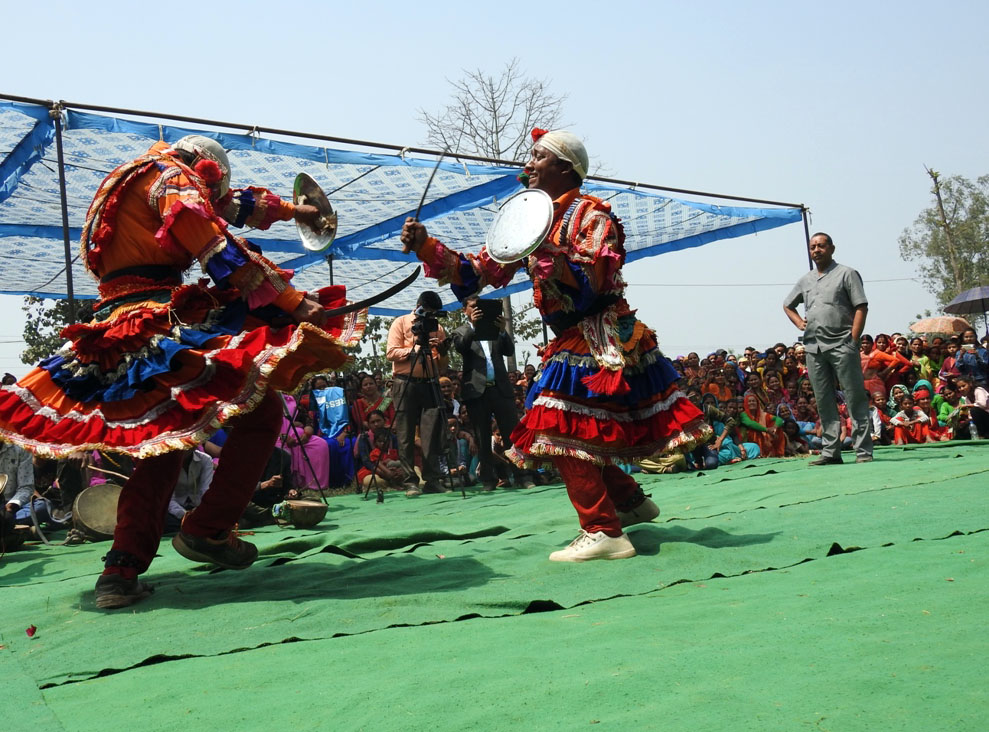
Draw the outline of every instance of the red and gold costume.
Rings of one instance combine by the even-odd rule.
[[[677,384],[678,374],[659,350],[654,332],[636,318],[624,297],[625,285],[621,272],[625,257],[623,229],[607,203],[573,189],[554,201],[554,220],[549,235],[528,258],[506,266],[493,261],[484,247],[478,255],[457,254],[430,236],[418,250],[427,274],[449,284],[460,299],[487,286],[502,287],[524,266],[532,280],[535,305],[556,336],[544,350],[540,372],[527,400],[527,412],[511,436],[514,446],[510,455],[517,464],[551,458],[563,476],[583,528],[590,533],[601,531],[613,536],[622,533],[614,510],[623,511],[642,494],[634,480],[625,475],[614,463],[644,458],[662,451],[687,450],[709,439],[711,432],[698,409],[689,402]]]
[[[288,284],[292,273],[278,268],[251,245],[227,231],[227,223],[264,228],[293,216],[294,207],[261,188],[232,191],[213,203],[206,170],[189,167],[169,144],[157,143],[144,156],[118,167],[103,181],[88,212],[82,236],[81,260],[100,284],[94,319],[64,328],[65,345],[16,384],[0,391],[0,437],[41,455],[57,458],[96,450],[126,453],[142,459],[121,495],[115,544],[107,563],[144,571],[154,555],[161,535],[161,517],[181,466],[181,451],[197,445],[230,420],[236,426],[203,504],[188,516],[182,531],[208,537],[230,528],[242,512],[279,432],[281,403],[274,391],[291,390],[311,372],[341,367],[348,359],[341,346],[357,343],[364,328],[364,313],[337,318],[323,329],[288,318],[306,295]],[[325,308],[344,304],[345,289],[338,287],[318,291],[319,303]],[[183,285],[181,274],[196,261],[211,279]]]
[[[102,184],[89,211],[83,233],[81,257],[90,273],[100,281],[96,317],[90,322],[71,325],[62,332],[68,343],[14,386],[0,393],[0,436],[43,456],[58,457],[93,450],[110,450],[143,458],[193,446],[203,441],[230,418],[252,409],[269,389],[292,390],[309,372],[342,366],[347,358],[341,347],[358,341],[363,328],[363,318],[339,318],[324,331],[308,324],[273,326],[264,317],[293,311],[305,295],[288,284],[292,272],[284,272],[227,230],[227,221],[260,228],[291,218],[294,207],[262,189],[231,191],[213,207],[206,184],[174,155],[167,143],[158,143],[144,156],[115,170]],[[196,260],[217,285],[182,284],[182,273]],[[343,305],[344,287],[320,290],[321,305]]]

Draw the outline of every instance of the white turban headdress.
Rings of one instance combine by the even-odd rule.
[[[561,159],[570,163],[582,181],[586,177],[589,165],[589,161],[585,146],[573,133],[563,130],[546,131],[536,128],[532,131],[533,144],[538,144]]]

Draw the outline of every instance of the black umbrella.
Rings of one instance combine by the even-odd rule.
[[[986,319],[986,313],[989,309],[989,286],[978,286],[962,292],[944,307],[945,312],[958,315],[973,314],[982,315],[985,321],[989,324],[989,319]]]

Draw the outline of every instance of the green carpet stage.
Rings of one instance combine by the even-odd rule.
[[[5,691],[1,727],[7,732],[55,730],[707,730],[986,730],[989,717],[985,671],[988,648],[989,442],[880,449],[873,464],[810,468],[802,460],[761,460],[698,474],[639,477],[664,512],[658,521],[629,530],[640,556],[626,561],[554,564],[546,556],[576,535],[576,517],[561,487],[420,497],[389,494],[383,506],[352,496],[336,497],[324,522],[314,531],[267,527],[254,537],[262,553],[257,565],[243,572],[214,570],[182,560],[166,542],[147,577],[158,591],[135,607],[106,613],[95,608],[91,590],[108,544],[27,548],[0,559],[0,677]]]

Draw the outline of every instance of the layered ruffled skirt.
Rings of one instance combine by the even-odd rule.
[[[92,322],[68,326],[63,332],[67,344],[14,385],[0,390],[0,437],[42,456],[58,458],[93,450],[124,453],[141,458],[190,447],[204,441],[231,418],[254,409],[269,389],[291,391],[312,372],[342,367],[349,359],[343,348],[359,342],[365,325],[365,311],[334,318],[323,329],[307,324],[278,324],[285,316],[271,307],[271,315],[250,311],[235,291],[219,290],[199,284],[183,286],[100,312]],[[345,287],[331,287],[318,291],[321,306],[327,309],[345,305]]]
[[[640,322],[635,322],[622,346],[625,365],[620,374],[629,389],[620,395],[596,393],[586,385],[599,371],[599,365],[579,327],[570,328],[559,335],[545,350],[539,375],[527,398],[527,412],[511,436],[514,446],[511,452],[512,459],[520,465],[558,456],[570,456],[600,465],[616,462],[630,462],[661,453],[689,450],[710,440],[712,430],[698,410],[678,387],[679,374],[658,349],[655,334]]]

